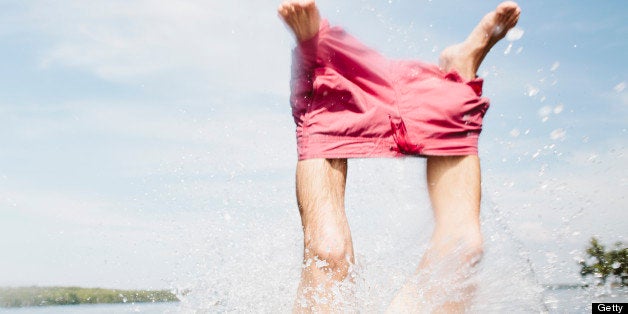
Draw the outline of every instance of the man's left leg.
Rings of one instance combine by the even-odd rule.
[[[473,271],[482,254],[482,236],[480,230],[480,213],[481,185],[480,162],[478,156],[429,156],[427,162],[427,183],[435,219],[435,226],[428,249],[424,255],[415,274],[420,276],[417,280],[411,280],[401,289],[389,308],[390,312],[422,311],[439,309],[445,312],[462,312],[469,306],[473,293],[473,286],[464,281]],[[505,1],[484,17],[464,42],[447,48],[441,53],[440,66],[445,73],[455,69],[463,79],[473,80],[481,63],[495,43],[504,38],[508,30],[515,26],[521,11],[515,2]],[[418,300],[420,290],[422,299]]]
[[[447,313],[454,312],[463,312],[468,305],[473,293],[473,287],[466,280],[472,273],[482,254],[482,236],[480,230],[480,165],[478,156],[456,156],[450,157],[432,156],[427,158],[427,183],[435,220],[435,227],[428,247],[414,275],[400,290],[389,307],[390,313],[415,312],[430,312],[436,310]]]
[[[437,308],[446,312],[463,312],[469,305],[475,289],[473,283],[469,281],[475,270],[476,265],[481,258],[483,250],[480,225],[481,179],[480,162],[478,156],[461,156],[445,157],[436,156],[427,158],[427,184],[435,220],[435,226],[428,249],[424,255],[418,268],[418,272],[427,273],[432,282],[428,283],[429,288],[426,295]]]
[[[446,72],[456,70],[465,80],[471,80],[475,78],[480,65],[491,49],[497,42],[504,38],[508,31],[515,26],[518,21],[520,14],[520,9],[516,3],[511,1],[505,1],[498,5],[496,9],[483,17],[482,19],[469,35],[466,40],[458,44],[450,46],[444,49],[440,56],[439,65],[442,70]]]

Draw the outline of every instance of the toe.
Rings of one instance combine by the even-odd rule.
[[[519,9],[518,5],[514,2],[510,1],[506,1],[499,4],[497,8],[496,7],[496,12],[501,15],[508,15],[512,14],[517,10]]]
[[[517,24],[520,14],[520,10],[517,10],[511,17],[509,20],[509,25],[511,25],[513,26]]]
[[[286,6],[283,4],[279,6],[277,10],[278,10],[278,14],[285,19],[287,16],[288,11],[287,10]]]
[[[292,5],[287,8],[287,14],[292,17],[296,14],[296,10],[295,6]]]
[[[307,9],[313,9],[315,6],[315,2],[313,0],[311,1],[305,1],[304,6]]]

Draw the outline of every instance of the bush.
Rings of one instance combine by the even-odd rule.
[[[622,286],[628,285],[628,248],[624,246],[622,242],[615,243],[615,249],[609,250],[607,251],[604,245],[600,244],[596,238],[592,238],[590,241],[590,246],[585,250],[589,258],[585,261],[580,261],[581,270],[580,273],[583,278],[590,275],[600,279],[602,283],[606,283],[608,279],[618,283]]]

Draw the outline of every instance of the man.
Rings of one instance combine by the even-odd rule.
[[[482,252],[482,238],[479,221],[481,185],[477,144],[483,117],[488,107],[488,99],[481,97],[483,81],[475,75],[481,63],[490,50],[518,21],[520,10],[516,3],[508,1],[500,4],[494,11],[487,14],[463,42],[447,48],[441,53],[439,66],[408,60],[389,60],[363,45],[340,29],[331,27],[321,19],[314,0],[287,0],[278,8],[279,14],[293,32],[298,43],[294,52],[291,103],[296,124],[299,159],[296,172],[296,191],[304,235],[304,262],[295,311],[327,311],[338,309],[337,285],[346,279],[354,259],[351,235],[344,209],[344,197],[348,158],[373,157],[394,157],[409,155],[426,157],[428,190],[435,217],[435,226],[428,249],[419,264],[417,274],[433,272],[443,264],[451,265],[450,272],[460,274],[460,281],[478,262]],[[414,280],[407,282],[390,305],[391,312],[417,310],[418,289],[427,283]],[[472,292],[467,286],[461,296],[442,301],[437,306],[446,311],[465,310]],[[433,299],[449,288],[435,286],[423,292],[422,298]]]

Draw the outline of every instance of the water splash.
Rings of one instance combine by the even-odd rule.
[[[351,160],[347,188],[347,214],[351,224],[357,261],[351,272],[351,284],[343,283],[334,289],[340,306],[361,312],[384,312],[402,285],[409,280],[429,282],[417,293],[426,294],[444,287],[451,292],[449,299],[458,299],[461,291],[474,287],[474,301],[469,307],[474,311],[502,311],[528,309],[537,311],[543,307],[540,294],[541,288],[535,281],[534,274],[527,263],[525,250],[513,245],[513,237],[500,221],[505,217],[494,210],[494,205],[484,202],[482,215],[486,246],[484,256],[479,267],[462,275],[464,279],[456,283],[451,277],[422,274],[416,278],[412,276],[427,246],[433,223],[424,180],[424,160],[411,158],[403,160]],[[297,209],[288,205],[273,208],[262,204],[258,207],[238,208],[237,203],[229,203],[224,212],[213,215],[202,214],[189,224],[179,227],[182,260],[179,270],[181,279],[174,284],[182,300],[181,311],[238,312],[290,312],[295,302],[301,267],[301,245],[302,237]],[[438,306],[445,300],[436,298],[428,307]],[[293,198],[291,193],[279,197]],[[225,212],[229,213],[229,219],[225,219]],[[439,265],[447,269],[448,263]],[[320,302],[329,302],[321,297]]]

